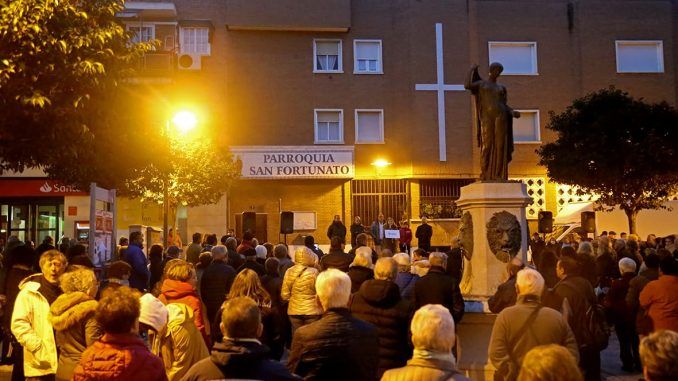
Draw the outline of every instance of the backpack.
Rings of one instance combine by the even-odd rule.
[[[589,346],[601,351],[608,347],[610,332],[605,308],[594,299],[586,301],[587,307],[584,316],[579,318],[578,322],[587,335],[587,339],[585,343],[579,343],[579,347]],[[564,299],[561,311],[568,322],[573,313],[570,308],[567,299]],[[571,285],[564,283],[560,285],[576,291]]]
[[[610,328],[607,322],[605,310],[599,303],[589,303],[585,316],[584,325],[589,335],[591,345],[599,351],[601,351],[607,348],[609,342]]]

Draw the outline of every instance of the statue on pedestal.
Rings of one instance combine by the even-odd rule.
[[[497,79],[503,70],[503,66],[495,62],[490,65],[489,80],[483,80],[478,73],[478,65],[474,65],[471,69],[464,85],[466,89],[470,90],[475,100],[476,117],[478,129],[477,138],[478,144],[481,149],[481,181],[493,181],[504,182],[508,180],[508,165],[512,158],[513,146],[513,135],[512,118],[519,118],[521,114],[507,105],[507,92],[504,86],[497,83]]]

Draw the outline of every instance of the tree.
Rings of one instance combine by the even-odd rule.
[[[201,147],[175,149],[170,159],[162,134],[170,102],[165,95],[173,92],[167,88],[156,88],[151,97],[147,91],[139,91],[126,80],[137,74],[138,63],[143,55],[155,48],[157,43],[130,43],[133,36],[115,16],[124,6],[124,0],[0,0],[0,171],[22,171],[26,168],[41,167],[49,176],[86,190],[92,181],[105,188],[116,188],[121,195],[140,196],[157,200],[158,184],[168,173],[172,204],[200,205],[218,200],[240,171],[226,150],[213,147],[208,143],[215,140],[206,137]]]
[[[129,195],[158,202],[164,202],[165,183],[167,183],[168,203],[171,211],[170,215],[174,215],[178,205],[200,205],[216,203],[229,188],[233,181],[239,177],[241,170],[241,162],[233,159],[229,151],[217,149],[194,136],[190,139],[170,136],[167,144],[169,148],[161,165],[152,164],[145,167],[132,168],[125,185]]]
[[[97,135],[106,131],[118,131],[119,119],[112,106],[119,95],[119,86],[124,79],[132,74],[140,57],[153,46],[149,43],[129,44],[131,35],[115,17],[115,13],[123,9],[124,0],[0,0],[0,136],[0,170],[21,171],[28,167],[42,166],[48,174],[63,172],[63,165],[90,163],[94,145],[101,146],[109,143]]]
[[[609,209],[618,205],[627,215],[630,233],[636,233],[636,216],[640,210],[665,208],[664,204],[678,189],[678,111],[665,102],[651,104],[633,98],[621,90],[611,88],[598,91],[576,100],[561,114],[550,113],[550,122],[547,128],[558,133],[556,141],[544,145],[537,151],[540,156],[540,165],[546,166],[549,177],[558,182],[580,187],[581,192],[592,193],[599,196],[600,208]]]

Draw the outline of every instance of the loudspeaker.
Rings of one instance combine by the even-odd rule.
[[[256,212],[248,211],[250,212],[243,212],[242,215],[242,234],[244,235],[245,232],[249,230],[251,233],[255,234],[256,232]]]
[[[586,211],[581,213],[581,228],[587,233],[594,233],[595,231],[595,212],[591,211]]]
[[[280,234],[292,234],[294,231],[294,213],[290,211],[282,211],[280,214]]]
[[[538,214],[538,233],[551,233],[553,230],[553,216],[552,212],[548,211],[540,211]]]

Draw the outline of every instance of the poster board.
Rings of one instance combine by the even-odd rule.
[[[384,229],[385,238],[392,239],[400,239],[400,232],[401,231],[397,230],[386,229],[385,231]]]
[[[114,227],[116,223],[115,203],[116,197],[116,191],[97,187],[95,183],[91,183],[90,188],[90,213],[88,245],[89,256],[96,268],[104,267],[106,263],[111,261],[113,254],[116,249],[116,233]]]
[[[294,222],[293,227],[294,231],[317,230],[317,219],[316,212],[308,211],[293,211],[294,215]]]

